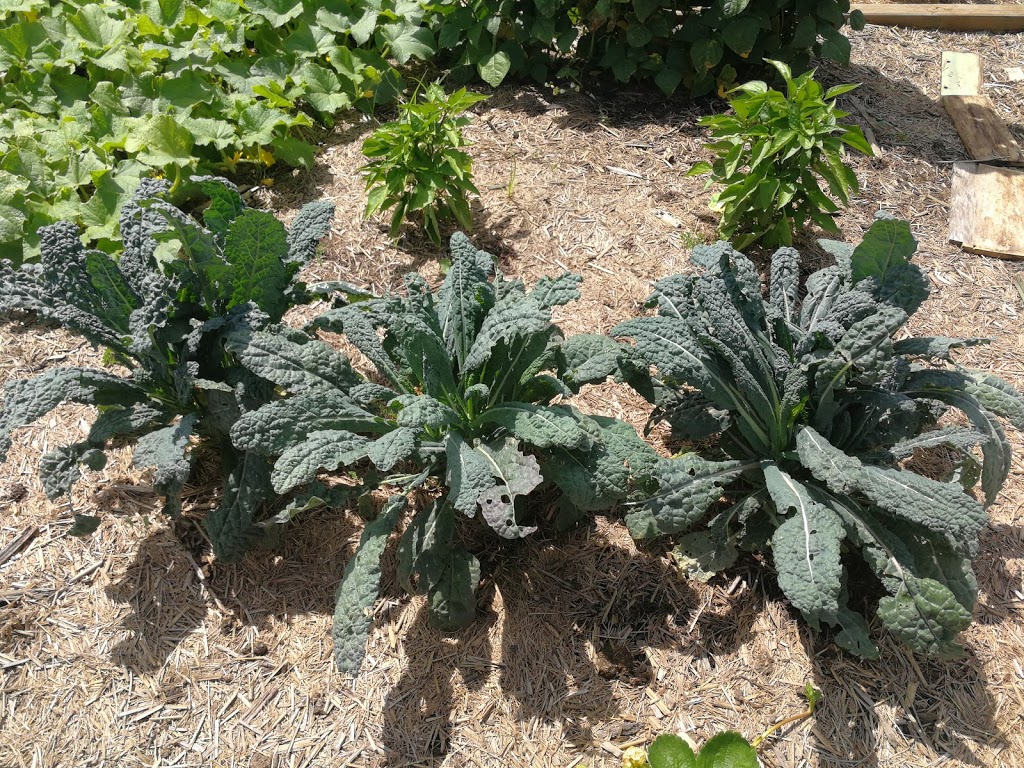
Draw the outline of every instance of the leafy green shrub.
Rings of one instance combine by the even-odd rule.
[[[626,2],[600,0],[585,2],[478,0],[471,4],[459,4],[427,17],[445,61],[453,64],[453,75],[478,76],[495,86],[509,73],[530,76],[543,84],[554,70],[560,76],[578,78],[592,69],[610,73],[619,81],[652,80],[667,95],[682,87],[697,97],[735,83],[736,74],[760,65],[765,56],[785,61],[800,72],[807,67],[811,55],[848,64],[851,44],[840,31],[850,10],[849,0],[775,0],[768,2],[725,0],[701,4],[660,3],[653,0]],[[863,15],[857,10],[848,16],[851,26],[863,28]]]
[[[38,256],[37,228],[62,219],[84,226],[87,240],[117,241],[118,209],[142,178],[156,170],[173,180],[194,172],[232,171],[239,163],[311,165],[314,149],[303,129],[312,125],[311,114],[328,125],[339,110],[390,100],[402,89],[401,79],[384,56],[403,62],[433,53],[432,35],[421,25],[424,11],[417,6],[385,4],[302,3],[297,0],[250,0],[246,2],[135,0],[80,3],[69,0],[21,0],[0,6],[0,257],[15,261]]]
[[[577,299],[579,277],[567,273],[556,279],[543,279],[528,293],[522,282],[495,277],[493,258],[458,233],[451,240],[452,265],[440,289],[430,292],[419,274],[407,276],[407,295],[367,299],[328,311],[313,322],[313,327],[341,333],[376,367],[375,381],[356,375],[346,357],[317,340],[245,331],[233,334],[227,345],[255,374],[289,390],[291,396],[241,416],[231,433],[238,449],[278,457],[270,479],[279,494],[313,481],[318,472],[358,464],[369,488],[386,485],[403,489],[367,527],[339,587],[334,632],[336,661],[341,669],[355,673],[361,662],[380,576],[379,555],[406,502],[404,492],[425,484],[441,493],[435,502],[417,510],[399,543],[399,580],[410,593],[427,595],[431,621],[446,630],[460,628],[473,618],[480,563],[461,543],[459,529],[480,521],[506,540],[532,534],[541,520],[527,515],[523,499],[546,483],[561,496],[560,523],[569,523],[582,513],[606,509],[631,495],[632,477],[650,473],[656,456],[628,424],[611,418],[588,416],[552,400],[575,393],[586,383],[600,381],[616,369],[621,345],[602,335],[577,335],[564,340],[551,319],[551,308]],[[312,505],[322,504],[322,485],[306,493]]]
[[[625,321],[612,334],[634,338],[637,369],[629,375],[634,386],[658,407],[652,418],[668,421],[678,438],[703,439],[719,432],[724,461],[689,453],[657,464],[658,493],[628,512],[627,525],[636,539],[680,533],[680,553],[706,573],[729,567],[740,549],[772,552],[780,588],[813,628],[837,626],[836,643],[862,656],[877,655],[864,616],[848,604],[848,568],[858,557],[886,592],[877,605],[877,618],[885,629],[916,651],[947,657],[961,652],[955,636],[969,624],[977,587],[970,560],[978,553],[978,537],[987,520],[983,506],[964,491],[979,480],[986,503],[992,503],[1010,470],[1010,446],[995,413],[1024,427],[1024,398],[1000,379],[947,364],[952,350],[986,340],[933,337],[892,338],[929,295],[928,279],[909,260],[917,246],[905,221],[877,220],[857,247],[821,241],[838,262],[809,276],[801,302],[799,253],[782,247],[772,259],[768,299],[763,299],[757,270],[751,262],[724,242],[692,250],[702,275],[669,277],[655,284],[658,315]],[[944,446],[954,458],[950,483],[928,478],[898,464],[921,448]],[[935,425],[946,406],[962,412],[974,427]],[[983,460],[980,466],[971,449],[980,443]]]
[[[295,277],[326,232],[335,208],[325,201],[305,206],[288,233],[272,213],[247,208],[233,185],[211,178],[198,178],[195,185],[210,199],[203,215],[204,226],[165,200],[169,183],[144,179],[124,209],[119,222],[125,244],[116,261],[103,252],[83,248],[75,224],[57,223],[40,230],[41,262],[13,269],[8,262],[0,262],[0,312],[32,311],[106,348],[112,361],[129,369],[127,377],[104,369],[54,368],[32,378],[8,381],[0,421],[0,461],[7,456],[13,429],[34,422],[65,401],[94,405],[100,412],[84,440],[52,450],[41,459],[40,472],[46,493],[51,499],[68,492],[80,475],[80,463],[97,470],[105,464],[104,448],[112,441],[135,441],[134,465],[155,468],[153,487],[165,498],[164,511],[173,515],[181,511],[181,493],[197,453],[194,440],[220,452],[226,478],[221,505],[206,521],[218,557],[236,559],[260,531],[252,522],[260,504],[271,497],[270,464],[261,454],[233,449],[228,430],[244,414],[272,398],[274,385],[240,366],[225,347],[225,337],[242,329],[261,329],[278,322],[289,306],[306,301],[310,294]],[[96,529],[99,519],[80,514],[81,531]]]
[[[482,95],[469,93],[463,88],[447,97],[439,84],[430,84],[420,98],[418,94],[399,106],[399,118],[379,127],[363,142],[362,151],[371,161],[361,168],[369,194],[364,214],[367,218],[376,212],[394,208],[390,226],[391,237],[397,238],[403,221],[421,217],[425,231],[435,244],[441,244],[441,222],[453,219],[466,229],[472,229],[472,217],[467,198],[467,194],[480,194],[472,180],[472,159],[462,148],[468,145],[461,131],[471,120],[462,114],[473,105],[487,98]]]
[[[787,64],[769,60],[786,81],[786,94],[769,88],[763,81],[754,81],[738,86],[729,102],[734,113],[701,117],[698,124],[711,128],[712,143],[704,145],[718,156],[714,163],[701,162],[694,165],[688,175],[711,174],[707,188],[716,183],[726,186],[712,195],[711,208],[722,213],[719,234],[741,249],[759,240],[769,247],[792,244],[793,234],[811,220],[830,233],[839,233],[833,218],[839,207],[822,191],[817,177],[824,179],[831,193],[845,205],[860,188],[855,173],[842,159],[844,144],[871,156],[873,150],[859,127],[836,122],[848,114],[836,109],[835,98],[859,86],[843,85],[824,90],[809,71],[794,79]]]

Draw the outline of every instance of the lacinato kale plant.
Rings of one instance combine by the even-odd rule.
[[[865,657],[877,655],[865,617],[849,600],[852,575],[876,576],[883,593],[875,612],[879,624],[915,651],[940,656],[958,655],[957,634],[969,625],[977,588],[971,564],[987,517],[982,504],[966,491],[980,479],[985,504],[992,503],[1010,469],[1010,448],[996,414],[1024,428],[1024,399],[1001,379],[951,363],[951,350],[986,340],[895,336],[930,293],[925,275],[910,259],[917,246],[905,222],[880,218],[857,247],[822,241],[837,263],[810,275],[801,291],[799,253],[784,247],[773,256],[766,299],[753,263],[725,243],[695,248],[692,257],[702,274],[672,276],[655,284],[656,316],[624,321],[611,334],[634,339],[632,384],[657,406],[652,419],[668,421],[678,437],[699,440],[720,432],[721,457],[691,453],[659,461],[655,473],[660,489],[626,516],[635,538],[682,534],[679,552],[707,572],[729,567],[740,549],[771,552],[781,589],[813,628],[835,626],[837,644]],[[920,475],[901,463],[918,449],[945,446],[954,458],[948,482]],[[961,412],[971,426],[937,421],[948,408]],[[981,445],[980,463],[971,449]]]
[[[288,232],[272,213],[247,208],[233,184],[207,177],[196,179],[196,191],[208,198],[201,222],[166,201],[167,181],[146,180],[121,212],[120,223],[124,246],[117,261],[104,252],[84,249],[77,226],[63,222],[40,229],[41,263],[14,267],[0,261],[0,312],[32,311],[107,349],[109,360],[128,369],[127,375],[104,369],[56,368],[31,378],[8,381],[0,421],[0,461],[7,456],[13,429],[34,422],[65,401],[97,406],[99,413],[84,440],[49,451],[41,460],[40,471],[45,491],[51,499],[67,493],[80,476],[80,464],[99,469],[106,463],[104,448],[114,441],[135,441],[134,465],[155,468],[153,487],[164,499],[163,511],[172,515],[181,511],[181,495],[200,445],[219,452],[225,476],[222,503],[205,520],[217,556],[229,560],[239,557],[261,531],[253,522],[261,504],[272,498],[269,461],[261,454],[233,448],[229,438],[230,427],[243,415],[273,398],[273,384],[239,365],[224,343],[229,334],[266,328],[280,321],[289,306],[307,301],[311,293],[297,279],[299,270],[313,255],[334,214],[333,203],[319,202],[305,206]],[[93,515],[78,515],[79,531],[90,532],[100,523]]]
[[[609,507],[633,494],[633,477],[650,475],[656,456],[630,425],[612,418],[585,415],[556,399],[576,394],[582,385],[603,380],[616,369],[623,345],[601,335],[563,336],[552,322],[551,309],[577,299],[579,277],[569,274],[543,279],[528,292],[521,281],[496,276],[493,257],[475,248],[460,232],[451,239],[451,266],[440,288],[432,292],[417,273],[406,277],[407,295],[370,298],[327,311],[311,327],[341,333],[376,369],[372,380],[356,373],[345,356],[317,339],[240,330],[232,334],[227,345],[255,374],[288,390],[290,396],[243,415],[231,431],[237,449],[277,457],[271,476],[274,490],[281,494],[313,481],[320,471],[355,465],[369,487],[396,486],[400,489],[367,527],[338,590],[334,632],[336,662],[343,671],[356,672],[361,664],[380,577],[380,555],[412,488],[422,487],[436,499],[416,510],[399,542],[399,581],[411,593],[427,595],[431,621],[449,631],[472,621],[481,565],[460,539],[463,526],[481,523],[505,540],[529,536],[540,523],[538,510],[525,507],[525,497],[546,486],[560,496],[562,522]],[[307,493],[311,505],[322,503],[322,485]]]

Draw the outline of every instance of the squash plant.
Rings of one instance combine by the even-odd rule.
[[[503,540],[531,535],[541,522],[537,506],[526,507],[526,496],[545,487],[560,496],[561,522],[569,522],[585,512],[605,510],[636,493],[632,479],[650,474],[656,456],[630,425],[612,418],[586,415],[558,400],[576,393],[586,383],[603,380],[616,369],[622,345],[602,335],[563,336],[551,320],[551,309],[577,299],[579,277],[569,274],[543,279],[531,290],[494,272],[494,259],[458,233],[451,239],[451,267],[440,288],[432,292],[417,273],[406,277],[407,295],[369,298],[327,311],[311,327],[342,333],[376,369],[372,380],[356,373],[345,356],[322,342],[296,333],[287,337],[243,328],[231,335],[226,346],[257,375],[287,390],[289,396],[242,415],[231,431],[237,449],[277,458],[270,480],[279,494],[314,481],[318,471],[357,467],[366,487],[391,486],[399,489],[366,529],[339,587],[334,629],[335,656],[340,669],[355,673],[361,663],[380,576],[380,555],[413,487],[424,486],[436,499],[416,510],[399,542],[399,580],[410,593],[426,594],[432,623],[452,631],[473,619],[480,565],[459,537],[463,525],[481,523]],[[309,506],[323,505],[323,485],[306,491]]]
[[[201,443],[220,453],[225,478],[222,502],[206,521],[216,554],[222,559],[237,559],[261,532],[252,520],[270,493],[269,465],[263,455],[233,448],[228,435],[233,422],[274,396],[272,384],[243,368],[225,347],[225,337],[242,329],[261,329],[279,321],[289,306],[307,301],[313,293],[297,280],[299,269],[312,257],[333,216],[333,203],[315,202],[302,209],[289,232],[272,213],[247,208],[233,184],[204,176],[193,185],[207,200],[202,223],[167,201],[168,182],[145,179],[119,216],[124,247],[117,259],[82,245],[79,227],[66,222],[40,229],[41,263],[14,267],[0,261],[0,312],[29,311],[54,322],[106,349],[110,361],[128,369],[127,375],[104,369],[56,368],[30,378],[7,381],[0,419],[0,461],[7,456],[13,429],[38,420],[65,401],[97,406],[99,413],[84,440],[56,448],[41,458],[40,471],[44,488],[50,499],[69,492],[83,464],[97,470],[105,464],[104,448],[113,441],[135,441],[133,463],[140,468],[155,467],[153,486],[165,499],[162,511],[175,516],[181,509],[181,495]],[[98,517],[78,514],[76,532],[91,532],[99,523]]]
[[[659,314],[623,322],[611,333],[635,340],[631,383],[657,406],[653,419],[670,422],[679,438],[704,439],[718,433],[722,455],[690,453],[660,461],[654,471],[660,490],[628,512],[627,525],[636,538],[681,534],[680,553],[703,571],[719,571],[733,562],[739,549],[771,552],[781,589],[813,628],[836,626],[836,643],[863,656],[877,655],[865,617],[849,602],[849,562],[858,557],[884,589],[875,615],[882,626],[914,650],[940,656],[958,655],[957,633],[969,624],[977,588],[971,565],[987,517],[982,504],[964,490],[980,480],[985,503],[992,503],[1010,470],[1010,448],[997,414],[1024,428],[1024,398],[1001,379],[950,363],[951,351],[986,340],[933,337],[893,338],[928,296],[928,281],[910,259],[917,246],[905,221],[877,220],[857,247],[823,241],[838,263],[811,274],[801,292],[799,253],[787,247],[774,254],[766,299],[753,263],[724,242],[695,248],[692,257],[702,274],[669,277],[657,283],[652,301]],[[923,476],[899,464],[920,448],[945,446],[955,458],[949,483]],[[972,426],[936,425],[947,407],[961,412]],[[980,443],[981,463],[971,450]]]

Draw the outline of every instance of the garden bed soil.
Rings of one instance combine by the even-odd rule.
[[[361,529],[352,512],[311,512],[290,528],[279,551],[258,551],[236,566],[212,562],[197,517],[216,503],[214,482],[200,477],[188,492],[188,516],[172,524],[157,515],[158,502],[123,452],[79,484],[71,503],[47,503],[34,472],[41,452],[83,435],[90,409],[69,407],[20,432],[0,478],[0,549],[24,532],[29,540],[0,567],[0,766],[25,766],[617,766],[621,749],[681,729],[700,741],[725,728],[752,737],[805,707],[800,692],[809,681],[825,695],[812,721],[778,732],[761,751],[765,766],[1024,766],[1024,464],[1018,455],[975,562],[981,590],[964,660],[919,660],[887,638],[880,641],[881,660],[863,661],[842,653],[796,618],[753,559],[706,584],[679,579],[664,549],[637,550],[618,519],[604,518],[561,537],[538,536],[484,552],[477,622],[450,636],[429,627],[422,599],[408,599],[394,582],[394,548],[385,553],[385,580],[363,673],[355,682],[333,672],[329,632],[335,586]],[[603,331],[639,311],[654,279],[687,268],[689,245],[715,237],[702,180],[684,176],[692,161],[705,158],[697,117],[718,105],[662,99],[631,91],[554,95],[536,88],[508,86],[479,107],[471,130],[480,196],[474,242],[499,256],[501,269],[528,282],[566,269],[583,274],[582,300],[557,312],[565,332]],[[852,157],[862,192],[838,221],[848,239],[857,240],[880,207],[911,220],[934,293],[911,323],[918,334],[993,337],[993,345],[961,351],[958,360],[1024,386],[1023,303],[1010,282],[1019,265],[958,252],[945,238],[951,163],[966,156],[937,98],[942,50],[980,53],[992,98],[1018,138],[1024,138],[1024,83],[999,82],[1006,68],[1021,65],[1024,37],[871,28],[853,35],[854,64],[822,70],[822,80],[864,84],[842,102],[884,150],[877,158]],[[437,249],[413,234],[396,248],[381,221],[362,222],[359,140],[372,124],[363,122],[332,134],[314,172],[270,174],[274,186],[256,186],[255,200],[292,214],[304,202],[327,195],[338,203],[338,220],[310,277],[347,280],[382,290],[396,288],[409,268],[438,279]],[[5,326],[0,333],[0,379],[24,377],[58,364],[99,364],[101,356],[77,339],[53,329]],[[642,426],[647,410],[628,390],[608,385],[581,394],[586,407]],[[67,536],[73,510],[106,513],[100,531],[84,541]],[[1018,453],[1024,441],[1010,429]]]

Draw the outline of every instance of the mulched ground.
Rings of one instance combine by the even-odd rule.
[[[311,512],[294,525],[280,550],[257,552],[237,566],[212,562],[196,516],[215,503],[212,484],[200,478],[190,492],[192,515],[173,525],[156,515],[157,501],[124,452],[80,483],[71,503],[49,504],[35,478],[35,463],[49,447],[83,434],[90,410],[68,407],[18,434],[12,456],[0,471],[0,549],[24,534],[28,540],[0,568],[0,766],[615,766],[621,750],[668,730],[685,730],[701,742],[719,729],[735,729],[752,739],[775,721],[804,709],[799,693],[809,681],[825,694],[812,722],[780,733],[761,752],[766,766],[1024,766],[1024,472],[1020,458],[996,506],[977,563],[981,592],[964,660],[941,662],[916,659],[886,639],[876,663],[851,658],[806,630],[752,562],[706,584],[680,580],[662,549],[638,551],[616,519],[604,519],[560,539],[535,538],[487,550],[476,624],[452,636],[430,629],[423,606],[386,577],[364,673],[354,682],[332,672],[329,633],[333,590],[361,529],[354,514]],[[477,161],[476,243],[498,254],[503,271],[528,281],[567,269],[584,275],[583,299],[559,312],[566,332],[601,331],[636,313],[654,279],[686,269],[689,245],[715,238],[702,181],[683,175],[704,154],[696,118],[717,106],[664,100],[631,90],[558,96],[534,88],[506,87],[481,106],[470,132]],[[820,72],[826,83],[863,82],[843,104],[884,150],[875,158],[851,157],[863,189],[839,222],[847,238],[855,241],[882,207],[911,220],[934,292],[911,325],[916,334],[993,337],[992,346],[964,350],[958,360],[1024,386],[1022,300],[1010,283],[1017,264],[963,254],[945,241],[951,165],[964,151],[937,98],[942,50],[980,53],[991,97],[1016,134],[1024,140],[1024,83],[1006,82],[1005,69],[1022,64],[1022,36],[963,35],[871,28],[853,35],[854,64]],[[437,280],[437,251],[414,235],[395,247],[380,221],[362,222],[359,140],[373,125],[364,122],[333,134],[314,172],[279,175],[256,199],[290,215],[305,201],[328,195],[338,203],[337,225],[310,277],[349,280],[381,290],[395,288],[410,268]],[[59,331],[8,326],[0,331],[0,379],[28,376],[55,365],[99,363],[99,354]],[[627,390],[605,386],[582,394],[586,407],[642,425],[647,409]],[[99,533],[84,541],[66,536],[73,510],[108,512]],[[388,551],[384,574],[393,574],[395,554]]]

